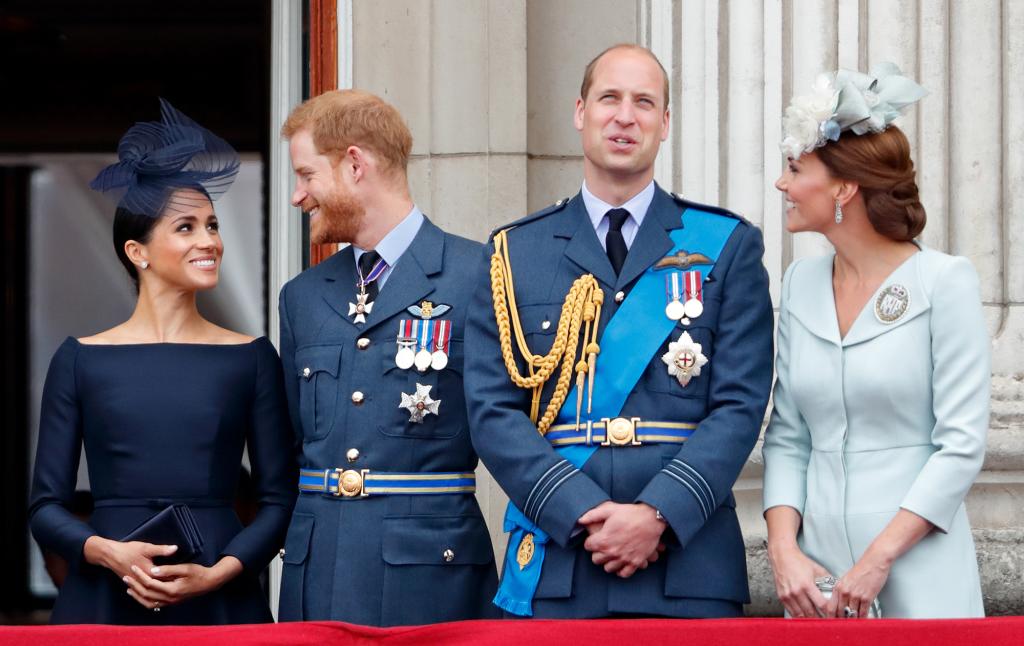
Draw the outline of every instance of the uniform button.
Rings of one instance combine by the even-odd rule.
[[[455,552],[449,548],[444,550],[443,555],[442,555],[445,562],[452,562],[455,558]]]
[[[357,339],[356,345],[358,349],[363,350],[367,349],[371,343],[370,339],[365,337],[360,337],[362,338]]]
[[[619,291],[615,294],[614,299],[616,303],[620,303],[624,301],[625,295],[624,291]]]
[[[311,371],[309,367],[304,367],[302,373],[305,378],[309,378]]]
[[[360,453],[357,448],[350,448],[346,453],[346,457],[349,463],[353,463],[359,459]]]
[[[551,322],[548,320],[546,320],[542,322],[541,327],[544,331],[550,328]]]
[[[354,391],[351,396],[351,401],[356,405],[361,405],[365,399],[364,394],[360,391]]]

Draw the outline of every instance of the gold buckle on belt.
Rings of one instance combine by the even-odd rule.
[[[639,446],[643,443],[636,436],[636,432],[637,424],[641,421],[639,417],[626,418],[622,417],[615,418],[602,418],[605,428],[605,439],[600,446]]]
[[[347,497],[364,497],[368,496],[365,490],[365,478],[368,473],[369,469],[353,470],[344,470],[336,467],[335,471],[338,475],[338,489],[333,495]]]

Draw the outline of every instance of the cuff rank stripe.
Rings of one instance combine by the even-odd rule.
[[[715,509],[714,498],[714,493],[710,486],[699,472],[691,466],[678,458],[673,458],[669,464],[674,464],[691,473],[693,477],[697,480],[706,494],[709,507],[709,511]]]
[[[675,468],[670,464],[663,469],[663,473],[676,480],[689,489],[698,503],[704,520],[706,521],[710,516],[710,511],[706,499],[699,490],[699,486],[688,473]]]
[[[540,511],[552,492],[577,470],[573,465],[564,459],[551,467],[537,482],[530,493],[524,506],[524,515],[535,520],[540,515]]]

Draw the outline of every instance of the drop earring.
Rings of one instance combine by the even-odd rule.
[[[843,219],[843,214],[842,210],[841,205],[838,201],[835,201],[835,209],[834,216],[836,224],[842,223]]]

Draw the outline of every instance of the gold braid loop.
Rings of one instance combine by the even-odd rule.
[[[502,357],[511,380],[518,387],[532,390],[531,418],[542,435],[546,434],[567,397],[574,368],[581,373],[588,372],[593,375],[593,360],[586,362],[586,352],[592,352],[604,296],[595,278],[589,274],[584,275],[574,281],[563,302],[552,346],[545,355],[534,355],[527,345],[517,308],[506,231],[501,231],[494,238],[495,251],[491,258],[490,277],[492,296]],[[561,367],[552,396],[542,416],[538,419],[542,390],[560,363]],[[519,370],[512,346],[513,332],[520,353],[526,364],[529,375],[523,375]],[[577,363],[581,328],[587,327],[583,350]]]

